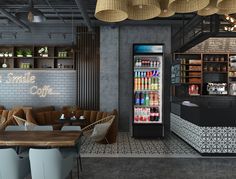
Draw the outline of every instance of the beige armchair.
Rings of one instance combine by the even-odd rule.
[[[105,139],[108,144],[109,144],[108,140],[107,140],[106,136],[112,124],[115,119],[115,115],[111,115],[109,116],[108,116],[87,126],[83,128],[82,129],[83,135],[91,138],[95,141],[98,142],[103,141]]]

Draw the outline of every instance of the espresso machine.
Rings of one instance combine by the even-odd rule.
[[[209,95],[226,95],[227,93],[227,83],[208,83],[207,86],[207,91]]]

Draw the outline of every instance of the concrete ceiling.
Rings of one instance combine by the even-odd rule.
[[[81,25],[92,26],[108,24],[97,20],[94,16],[95,8],[96,4],[96,0],[33,0],[34,6],[43,12],[46,17],[47,21],[43,23],[52,24],[59,24],[57,23],[72,24],[72,18],[75,25]],[[18,18],[14,19],[16,13],[20,11],[21,8],[27,6],[29,0],[0,0],[0,25],[10,23],[14,23],[18,25],[22,26],[21,22],[25,24],[30,27],[32,25],[22,19]],[[123,22],[114,24],[117,25],[149,25],[157,24],[166,25],[181,25],[185,22],[193,18],[197,14],[192,13],[188,14],[177,14],[169,18],[156,18],[151,20],[143,21],[135,21],[127,20]]]

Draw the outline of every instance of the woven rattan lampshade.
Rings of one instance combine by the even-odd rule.
[[[128,14],[129,14],[128,18],[134,20],[145,20],[153,18],[158,16],[161,12],[160,6],[159,4],[159,0],[129,0],[128,5]]]
[[[217,8],[218,6],[219,12],[217,13],[222,14],[231,14],[236,13],[236,0],[219,0],[217,4]]]
[[[128,18],[128,13],[127,0],[97,0],[96,8],[95,13],[95,17],[100,20],[102,21],[109,22],[117,22],[122,21]]]
[[[209,4],[209,0],[170,0],[170,6],[169,4],[170,9],[174,11],[174,12],[181,13],[188,13],[200,10],[204,8]]]
[[[220,10],[217,8],[217,4],[218,0],[210,0],[210,2],[208,6],[203,9],[198,11],[197,14],[201,16],[208,16],[216,13]]]
[[[174,15],[176,13],[169,8],[169,2],[171,1],[167,0],[160,0],[159,2],[160,4],[161,12],[159,16],[160,17],[169,17]]]

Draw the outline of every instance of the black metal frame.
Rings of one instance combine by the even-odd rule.
[[[164,137],[165,135],[165,113],[164,106],[165,98],[164,91],[165,86],[164,83],[164,79],[162,78],[162,102],[162,112],[161,110],[162,116],[162,123],[160,124],[138,124],[134,123],[134,96],[134,54],[135,56],[134,47],[136,45],[159,45],[163,47],[163,52],[161,53],[148,53],[149,54],[152,55],[162,55],[163,59],[162,64],[162,73],[164,74],[165,69],[164,66],[165,65],[164,61],[164,57],[165,45],[162,43],[135,43],[133,44],[132,55],[132,113],[131,117],[132,123],[132,135],[133,137],[142,138]],[[148,55],[145,53],[140,53],[140,55]],[[136,131],[134,131],[134,129],[136,126]],[[153,127],[154,125],[154,129]]]
[[[183,52],[191,48],[201,42],[211,37],[236,37],[236,33],[223,31],[222,30],[221,26],[223,21],[222,20],[219,15],[214,15],[206,17],[202,17],[197,15],[185,24],[183,20],[182,28],[174,34],[172,36],[172,45],[173,43],[172,50],[174,52]]]

